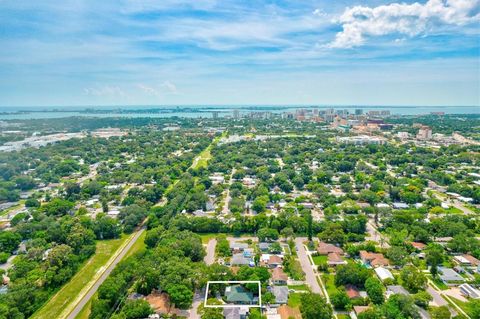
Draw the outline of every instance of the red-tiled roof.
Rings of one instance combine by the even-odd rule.
[[[347,296],[351,299],[357,298],[360,297],[360,294],[357,288],[353,286],[349,285],[348,285],[345,287]]]
[[[363,261],[367,261],[373,266],[387,266],[389,265],[389,261],[385,258],[383,254],[379,253],[371,253],[363,250],[361,251],[360,252],[360,256]]]
[[[342,249],[334,245],[322,242],[320,242],[317,247],[317,250],[319,254],[323,255],[327,255],[330,253],[336,253],[340,255],[343,255],[344,253]]]
[[[272,274],[272,280],[276,281],[279,280],[286,281],[288,280],[288,276],[284,273],[283,269],[279,267],[273,269]]]
[[[468,254],[463,254],[462,256],[469,261],[472,265],[476,266],[480,265],[480,260],[479,260],[476,258]]]
[[[426,245],[420,242],[411,242],[411,245],[415,248],[419,250],[421,250],[425,249]]]

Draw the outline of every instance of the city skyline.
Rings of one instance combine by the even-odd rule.
[[[238,1],[196,1],[193,5],[186,1],[170,0],[159,3],[152,1],[129,1],[113,2],[67,1],[60,7],[53,1],[0,2],[0,16],[2,20],[0,34],[0,106],[117,105],[235,105],[239,104],[326,105],[375,105],[480,106],[480,85],[479,38],[480,4],[479,0],[461,1],[336,1],[332,4],[327,1],[255,1],[248,6]]]

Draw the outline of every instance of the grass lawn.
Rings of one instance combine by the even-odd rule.
[[[327,256],[323,255],[320,255],[316,256],[312,256],[313,261],[315,265],[326,264],[327,262]]]
[[[290,293],[289,295],[288,302],[288,306],[293,307],[291,308],[295,308],[299,306],[300,306],[300,301],[301,293]]]
[[[447,290],[450,288],[438,278],[433,279],[433,277],[431,276],[426,276],[431,279],[438,288],[442,290]]]
[[[20,200],[18,203],[4,210],[0,211],[0,216],[8,215],[6,214],[12,211],[20,208],[25,204],[25,200]]]
[[[195,159],[191,166],[192,169],[198,169],[202,167],[207,167],[208,163],[208,159],[209,161],[212,157],[211,152],[211,145],[208,147],[199,154]]]
[[[46,319],[61,318],[60,315],[67,305],[74,301],[77,296],[83,288],[89,284],[95,277],[96,273],[104,267],[104,266],[117,250],[129,237],[124,234],[120,239],[98,241],[96,252],[81,268],[74,277],[61,288],[45,305],[36,312],[35,312],[31,318],[36,319]]]
[[[463,214],[463,211],[457,208],[452,206],[453,207],[448,208],[446,211],[447,213],[454,214]]]
[[[199,234],[201,238],[203,244],[208,244],[208,243],[210,240],[215,238],[221,234],[219,233],[201,233],[203,234]]]
[[[132,246],[123,259],[125,259],[130,256],[142,249],[144,249],[146,248],[145,239],[147,231],[145,230],[140,236],[133,246],[132,244]]]
[[[91,311],[92,300],[97,299],[97,294],[95,294],[89,301],[75,318],[76,319],[88,319]]]
[[[470,308],[468,303],[461,301],[453,297],[449,296],[451,300],[451,301],[447,299],[447,302],[450,304],[452,304],[452,301],[457,305],[464,311],[469,315],[471,315],[471,313],[472,309]]]
[[[303,285],[288,285],[288,289],[293,289],[299,291],[305,291],[309,290],[309,287],[305,284],[301,284]]]
[[[334,275],[332,274],[324,274],[322,277],[326,289],[329,296],[332,296],[336,291],[337,293],[337,287],[335,286],[334,279]]]
[[[128,257],[141,250],[146,248],[145,242],[144,242],[146,234],[146,231],[144,231],[139,238],[135,244],[133,245],[125,256],[124,259]],[[97,294],[95,294],[84,307],[81,311],[76,317],[75,319],[88,319],[91,309],[92,300],[96,299],[97,298]]]
[[[351,317],[347,314],[339,314],[337,315],[338,319],[350,319]]]

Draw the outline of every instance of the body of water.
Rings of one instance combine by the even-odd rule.
[[[35,107],[0,107],[0,120],[61,118],[74,116],[97,117],[182,117],[187,118],[212,117],[215,112],[220,117],[233,115],[234,110],[238,110],[240,114],[245,115],[251,112],[270,112],[274,113],[293,112],[298,109],[315,109],[324,110],[328,109],[343,110],[347,110],[351,113],[354,113],[356,109],[362,109],[364,113],[373,110],[388,110],[394,115],[416,115],[429,114],[432,112],[443,112],[446,114],[480,114],[480,106],[447,106],[441,107],[427,106],[409,107],[394,106],[357,107],[351,106],[307,106],[303,105],[293,106],[272,106],[252,105],[250,106],[151,106],[136,106],[114,107],[57,107],[53,108]]]

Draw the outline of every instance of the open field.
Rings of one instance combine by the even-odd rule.
[[[144,231],[140,236],[139,238],[129,250],[125,256],[124,259],[134,254],[142,249],[145,249],[146,247],[145,243],[146,231]]]
[[[129,237],[125,235],[118,239],[101,241],[97,241],[97,249],[95,255],[90,258],[71,280],[67,283],[41,308],[31,317],[35,319],[46,319],[59,318],[61,313],[70,302],[74,300],[78,293],[94,279],[97,272],[103,270],[104,266],[117,250],[126,240]]]
[[[124,258],[126,258],[141,250],[142,249],[146,248],[146,246],[144,240],[145,240],[146,232],[143,232],[135,243],[129,250],[127,254],[126,254]],[[91,309],[92,300],[96,299],[96,293],[90,300],[83,308],[79,314],[74,318],[78,319],[88,319]]]
[[[204,167],[204,168],[207,167],[208,161],[209,160],[212,158],[211,151],[211,146],[209,146],[196,157],[193,162],[191,168],[194,169],[198,169]]]

